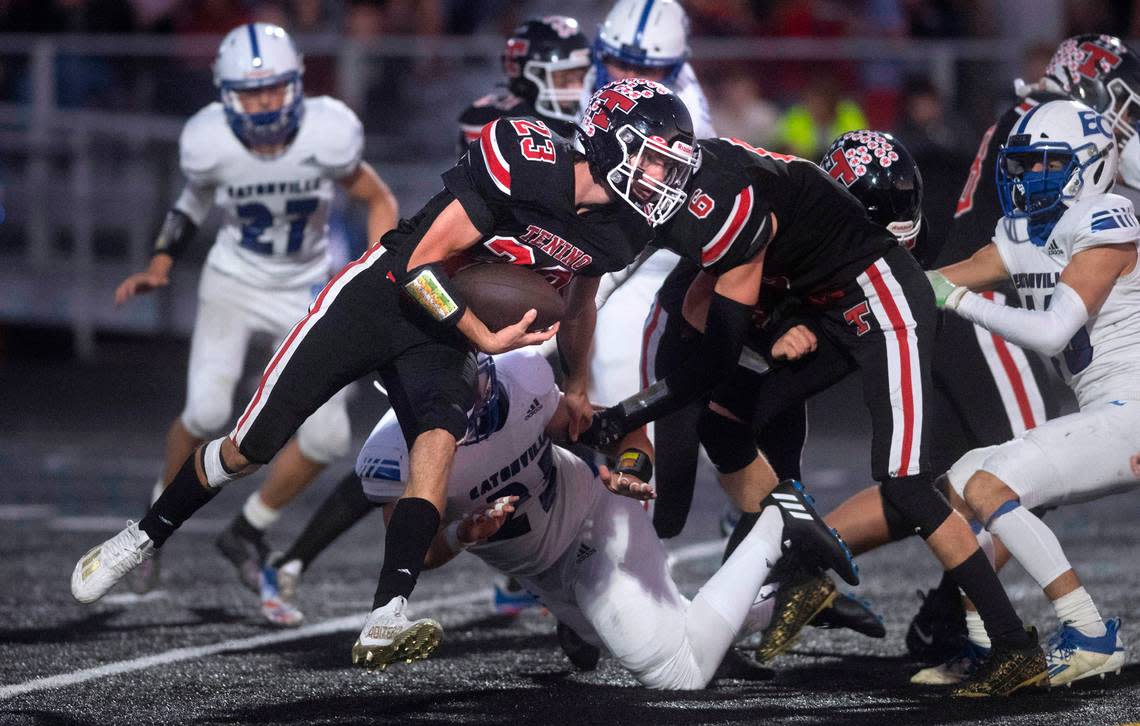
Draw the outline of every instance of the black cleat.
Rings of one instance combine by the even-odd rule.
[[[600,649],[586,642],[570,627],[558,621],[556,632],[561,649],[574,666],[581,671],[592,671],[596,669],[600,656]]]
[[[824,570],[832,569],[850,585],[859,585],[858,568],[849,549],[837,532],[828,526],[815,509],[813,498],[807,494],[800,482],[789,479],[780,483],[764,500],[764,506],[774,505],[778,506],[784,522],[784,539],[786,543],[790,540],[798,556],[807,563],[815,564]]]
[[[909,625],[905,640],[908,654],[913,658],[924,663],[942,663],[961,652],[967,640],[964,606],[957,587],[940,587],[924,592],[918,591],[918,595],[922,600],[922,604]]]
[[[995,646],[991,649],[990,655],[969,680],[963,682],[950,693],[952,697],[967,698],[1006,696],[1023,687],[1048,685],[1048,667],[1044,653],[1038,643],[1036,628],[1028,627],[1027,631],[1032,640],[1026,645],[1014,648]]]
[[[883,638],[887,634],[882,616],[874,612],[867,600],[848,594],[838,594],[831,606],[819,612],[809,623],[814,627],[829,629],[845,628],[872,638]]]
[[[262,565],[266,563],[270,550],[261,533],[254,530],[256,538],[244,533],[242,529],[253,529],[248,526],[242,528],[242,515],[240,514],[215,540],[215,545],[224,557],[232,563],[236,569],[240,580],[245,587],[256,593],[260,593],[260,577]]]

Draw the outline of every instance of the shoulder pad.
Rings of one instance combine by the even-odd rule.
[[[212,186],[216,184],[214,173],[221,161],[220,152],[219,135],[233,136],[225,118],[225,112],[220,102],[213,102],[197,112],[186,122],[181,133],[179,142],[181,170],[191,184],[198,186]]]
[[[312,114],[311,121],[318,123],[318,131],[316,155],[318,161],[332,178],[339,178],[354,172],[359,165],[362,158],[364,141],[362,124],[356,114],[340,100],[326,96],[306,98],[306,115]]]
[[[508,377],[516,385],[532,394],[539,395],[545,394],[556,388],[553,370],[543,355],[538,351],[523,348],[503,355],[495,356],[496,367]]]
[[[1062,219],[1064,230],[1072,240],[1072,251],[1102,244],[1115,244],[1137,239],[1140,235],[1140,224],[1137,220],[1131,200],[1118,194],[1106,193],[1082,200],[1068,210]]]

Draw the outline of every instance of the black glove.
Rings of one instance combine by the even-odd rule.
[[[602,451],[607,451],[613,449],[627,433],[626,426],[626,418],[619,404],[595,413],[589,428],[580,434],[579,442],[591,448]]]

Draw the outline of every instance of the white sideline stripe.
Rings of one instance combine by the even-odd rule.
[[[50,518],[56,514],[56,509],[53,505],[35,504],[8,504],[6,505],[0,505],[0,520],[7,521],[12,521],[42,519]]]
[[[31,692],[61,688],[100,678],[117,675],[188,660],[193,660],[231,651],[242,651],[344,631],[360,629],[364,616],[357,614],[332,619],[291,630],[271,633],[247,638],[232,639],[208,645],[172,649],[161,653],[62,674],[37,678],[21,683],[0,687],[0,701]],[[413,611],[417,612],[489,601],[489,591],[482,589],[474,592],[425,600],[413,604]],[[723,550],[725,540],[714,540],[679,548],[670,554],[667,561],[670,567],[677,563],[717,554]]]

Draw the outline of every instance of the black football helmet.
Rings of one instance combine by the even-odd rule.
[[[519,26],[508,40],[502,58],[502,67],[508,79],[508,91],[531,104],[540,115],[573,123],[581,109],[582,88],[580,83],[569,86],[555,84],[555,73],[577,69],[581,71],[579,81],[583,80],[591,62],[590,43],[580,29],[576,19],[564,16],[547,16],[540,19],[532,19]]]
[[[1059,46],[1046,68],[1045,79],[1057,85],[1060,91],[1089,106],[1106,117],[1112,125],[1117,139],[1124,143],[1132,138],[1140,121],[1140,62],[1135,53],[1118,38],[1106,35],[1085,34],[1066,39]]]
[[[849,191],[864,205],[871,220],[887,228],[906,248],[912,248],[921,229],[923,185],[919,168],[905,146],[890,134],[871,130],[858,130],[845,133],[835,139],[819,165]]]
[[[682,207],[687,197],[686,187],[691,176],[700,166],[700,153],[696,145],[691,117],[684,103],[662,84],[642,79],[625,79],[607,84],[594,93],[578,121],[576,140],[588,163],[593,178],[628,203],[654,226],[661,225]]]

